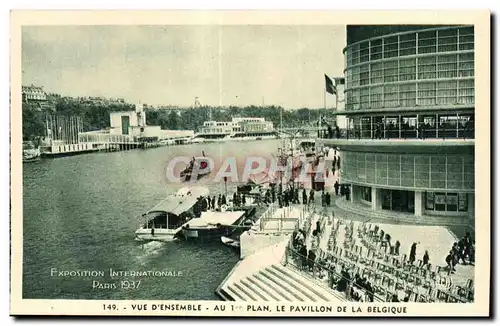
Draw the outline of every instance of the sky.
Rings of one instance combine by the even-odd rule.
[[[202,105],[278,105],[287,108],[324,108],[324,73],[331,77],[342,76],[344,67],[343,49],[346,43],[345,25],[299,26],[248,25],[232,26],[206,25],[202,26],[34,26],[22,27],[22,57],[23,85],[43,86],[46,92],[52,92],[67,96],[91,96],[120,97],[131,103],[145,103],[151,105],[167,105],[192,106],[197,96]],[[327,93],[327,107],[335,106],[335,98]]]

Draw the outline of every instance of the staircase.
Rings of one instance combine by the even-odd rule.
[[[273,301],[330,302],[335,302],[346,301],[345,297],[338,293],[314,282],[297,271],[279,264],[275,264],[264,268],[252,274],[230,283],[224,284],[220,289],[221,294],[226,300],[235,301]]]

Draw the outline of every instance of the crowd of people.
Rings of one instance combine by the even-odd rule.
[[[363,269],[363,259],[354,264],[349,263],[345,260],[335,260],[334,264],[317,246],[322,233],[320,220],[316,221],[316,227],[312,232],[308,232],[308,223],[307,219],[304,227],[293,233],[291,241],[292,258],[297,264],[300,270],[311,273],[316,277],[322,279],[327,275],[329,286],[340,292],[344,293],[349,300],[360,301],[374,301],[377,292],[374,288],[373,280],[366,273],[360,274]],[[401,244],[399,240],[393,241],[392,236],[377,225],[362,223],[358,228],[358,239],[368,238],[371,244],[376,243],[378,247],[374,249],[378,252],[377,257],[395,257],[398,262],[395,267],[410,271],[414,270],[407,266],[414,266],[416,275],[424,268],[430,272],[431,264],[431,258],[428,250],[424,250],[422,257],[417,260],[417,247],[421,243],[413,242],[410,247],[408,255],[400,253]],[[468,231],[465,235],[461,240],[454,244],[447,258],[447,262],[452,273],[455,265],[461,260],[463,264],[474,263],[474,243]],[[414,293],[406,288],[401,296],[398,291],[392,292],[388,291],[386,297],[379,297],[379,300],[397,302],[419,301],[424,299],[417,296],[413,297]],[[356,240],[353,221],[343,222],[345,232],[343,248],[348,249],[353,247]],[[336,238],[340,228],[341,220],[337,219],[337,223],[333,223],[331,235]],[[373,250],[367,243],[362,245],[368,250]],[[308,234],[310,234],[309,249],[306,245]],[[357,263],[362,265],[356,268]],[[332,251],[330,246],[328,252]]]
[[[448,271],[448,275],[456,273],[455,267],[461,260],[463,265],[473,264],[475,261],[475,241],[471,237],[469,232],[466,232],[463,238],[458,241],[454,243],[451,249],[445,259],[446,264]],[[468,259],[468,262],[465,260]]]

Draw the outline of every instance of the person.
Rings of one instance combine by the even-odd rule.
[[[317,234],[320,234],[321,230],[320,226],[320,222],[318,219],[316,222],[316,230]]]
[[[393,294],[391,302],[400,302],[396,294]]]
[[[412,264],[415,262],[416,250],[417,244],[414,242],[411,247],[409,255],[409,263]]]
[[[339,139],[340,137],[340,129],[338,125],[335,127],[336,131],[336,138]]]
[[[322,190],[321,199],[321,203],[324,208],[326,205],[326,197],[324,189]]]
[[[313,204],[314,202],[314,191],[315,190],[311,189],[309,195],[309,204]]]
[[[458,257],[457,262],[459,262],[461,258],[462,261],[465,266],[467,264],[465,260],[465,245],[466,247],[465,240],[465,235],[458,243],[458,254],[457,252]]]
[[[339,189],[340,185],[338,181],[339,180],[336,180],[334,185],[335,191],[335,195],[338,196],[339,194]]]
[[[341,164],[341,159],[339,155],[337,158],[337,168],[340,172]]]
[[[313,271],[314,269],[314,265],[316,257],[316,255],[314,251],[313,250],[309,250],[308,255],[308,266],[310,271]]]
[[[429,261],[429,254],[427,250],[426,250],[423,257],[422,261],[423,263],[422,267],[423,267],[427,265],[428,265]]]
[[[215,194],[212,198],[211,203],[211,207],[214,211],[216,207],[215,206],[216,203]]]
[[[246,198],[245,194],[242,194],[241,201],[242,205],[245,206],[246,204]]]
[[[348,187],[347,186],[345,191],[346,191],[345,195],[346,193],[346,200],[348,200],[349,202],[350,198],[350,188]]]
[[[217,200],[217,206],[220,208],[222,205],[222,196],[220,193]]]
[[[237,201],[237,196],[236,192],[234,193],[233,194],[233,204],[234,206],[238,206]]]
[[[302,203],[305,205],[307,205],[307,195],[305,187],[302,192]]]
[[[304,245],[303,244],[299,252],[301,261],[301,267],[302,269],[306,269],[307,265],[307,247]]]
[[[329,192],[327,192],[326,195],[325,200],[326,198],[326,206],[330,206],[331,202],[331,197]]]
[[[454,274],[454,268],[452,264],[453,258],[453,251],[450,250],[449,254],[446,256],[445,261],[448,268],[448,275],[453,274]]]

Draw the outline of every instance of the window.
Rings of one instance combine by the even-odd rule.
[[[458,30],[454,28],[454,29],[439,30],[438,33],[438,52],[448,52],[457,51],[458,38],[457,33],[458,35]]]
[[[415,80],[416,78],[416,63],[415,59],[404,59],[399,61],[399,79],[400,81],[411,80]]]
[[[354,87],[359,86],[360,78],[360,70],[359,66],[352,68],[352,86]]]
[[[458,103],[461,104],[473,104],[474,102],[474,80],[461,80],[459,81],[458,82]]]
[[[436,63],[436,59],[435,55],[430,57],[423,57],[418,59],[418,79],[435,79],[436,77],[436,70],[437,66]]]
[[[383,106],[382,96],[383,90],[383,86],[375,86],[377,87],[372,87],[370,91],[370,104],[371,108],[382,108]]]
[[[436,51],[436,31],[427,31],[429,32],[424,32],[418,33],[418,53],[420,54],[431,53],[435,53]]]
[[[426,192],[425,195],[425,206],[426,210],[430,211],[449,212],[468,212],[468,202],[466,193],[462,193]]]
[[[460,54],[458,60],[458,76],[461,77],[465,77],[474,76],[474,54],[472,53],[467,53],[465,54]]]
[[[474,48],[474,32],[473,27],[467,27],[463,28],[459,28],[459,50],[463,51],[468,50],[473,50]]]
[[[421,105],[435,105],[436,103],[436,83],[434,82],[422,82],[418,84],[418,104]]]
[[[398,61],[389,61],[384,63],[384,82],[389,82],[398,81]]]
[[[394,37],[389,37],[384,39],[384,58],[398,57],[398,36],[392,36]]]
[[[417,84],[414,83],[410,84],[401,84],[399,87],[399,92],[400,106],[404,107],[408,107],[415,106],[416,104],[416,85]]]
[[[359,44],[354,44],[352,47],[352,65],[355,65],[359,63]]]
[[[383,63],[381,62],[379,63],[373,63],[370,65],[371,75],[371,81],[370,79],[371,84],[375,84],[382,83],[384,78],[383,77],[383,72],[384,74],[383,67]]]
[[[457,55],[442,55],[438,56],[438,78],[453,78],[457,76]]]
[[[367,85],[370,83],[369,72],[369,64],[365,64],[360,66],[360,85]]]
[[[372,192],[371,191],[371,187],[367,187],[361,186],[360,189],[361,194],[361,198],[366,201],[371,202],[371,196]]]
[[[353,106],[352,109],[354,110],[358,110],[360,107],[360,96],[359,89],[355,89],[354,91],[353,89],[353,93],[352,102]]]
[[[369,88],[367,87],[360,89],[360,104],[361,109],[365,109],[370,107],[370,102],[369,104],[370,99],[370,95]]]
[[[414,33],[410,34],[405,34],[400,36],[400,54],[398,55],[403,56],[412,55],[416,53],[416,35],[417,34]]]
[[[457,100],[457,81],[443,81],[437,82],[437,103],[438,105],[449,104],[456,104]]]
[[[360,63],[369,61],[370,60],[369,55],[369,49],[370,45],[369,42],[364,42],[360,44],[360,57],[359,61]]]
[[[379,40],[375,40],[371,41],[370,58],[370,60],[375,60],[382,59],[382,39],[377,39]]]
[[[398,85],[388,85],[384,86],[384,106],[389,107],[396,107],[399,105],[398,98]]]

